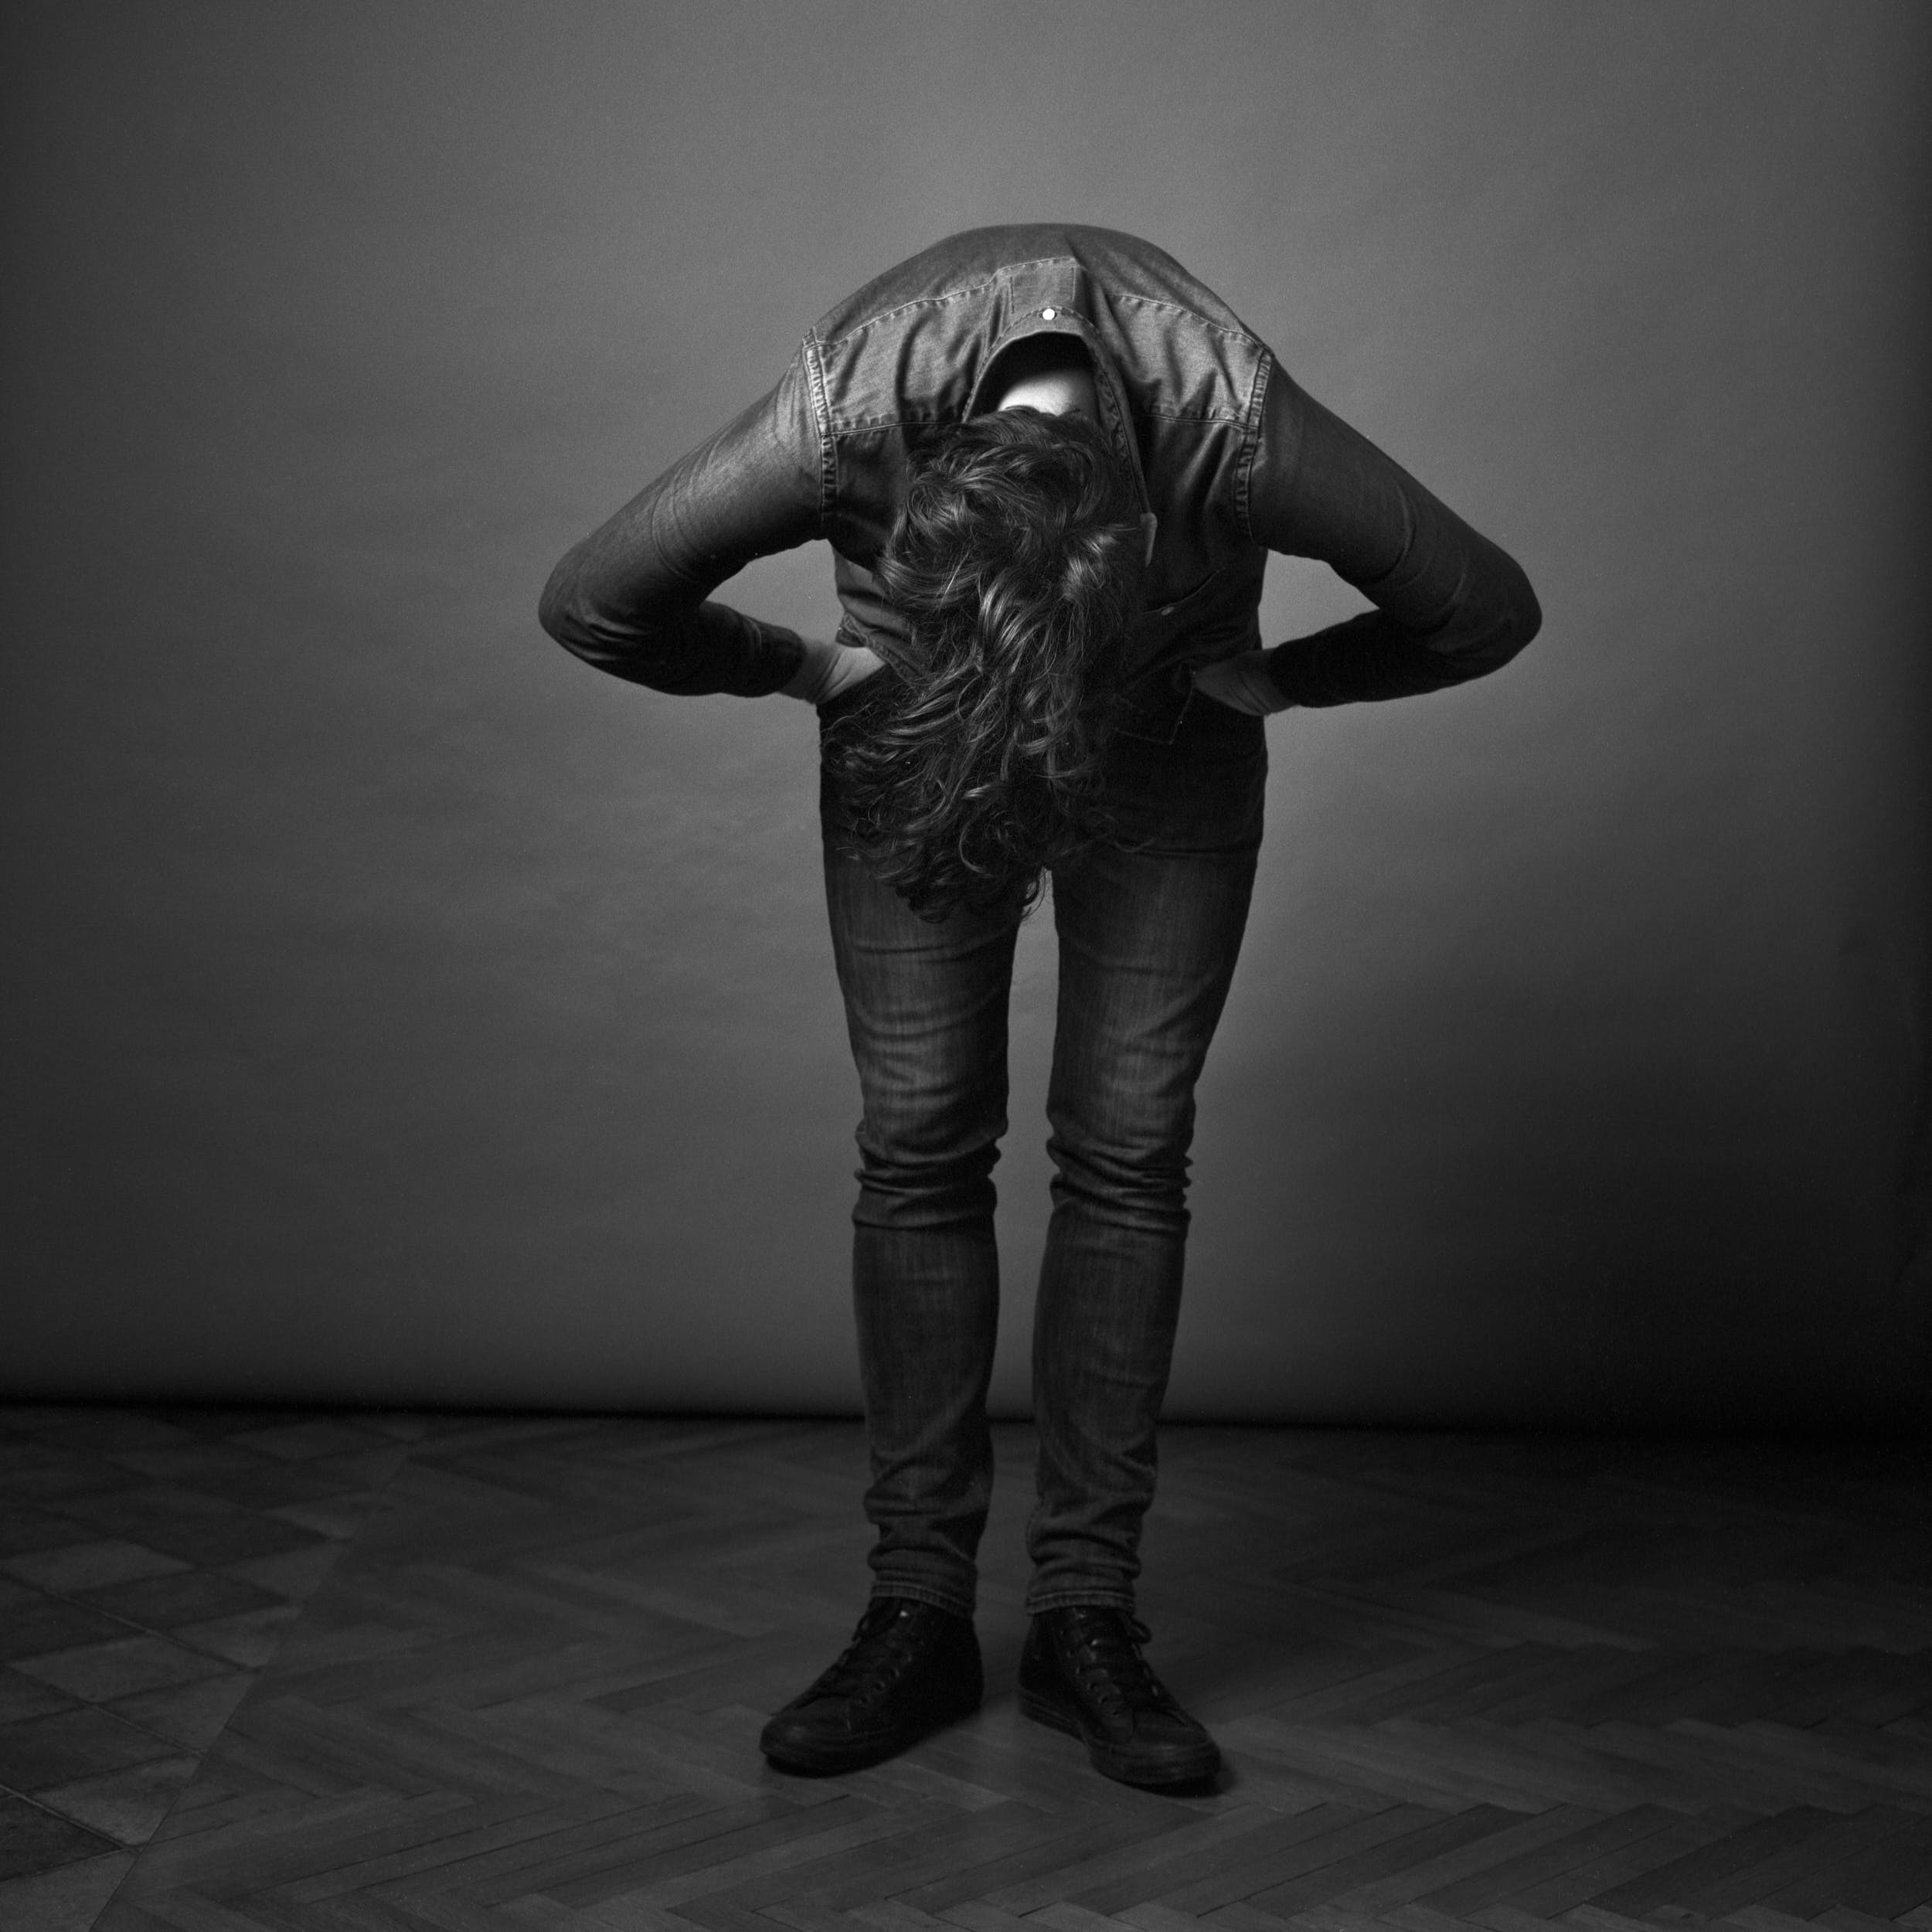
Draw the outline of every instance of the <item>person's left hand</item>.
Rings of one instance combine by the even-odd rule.
[[[1218,702],[1250,715],[1264,716],[1288,707],[1291,701],[1281,695],[1267,672],[1266,651],[1254,649],[1198,667],[1193,675],[1194,686]]]
[[[868,648],[808,639],[800,668],[781,689],[781,694],[821,706],[883,668],[883,661]]]

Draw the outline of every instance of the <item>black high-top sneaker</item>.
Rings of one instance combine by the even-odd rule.
[[[1111,1607],[1079,1605],[1051,1609],[1033,1616],[1019,1667],[1019,1705],[1024,1716],[1083,1738],[1096,1769],[1128,1784],[1158,1787],[1199,1783],[1213,1777],[1220,1766],[1219,1750],[1206,1729],[1184,1710],[1148,1665],[1140,1649],[1149,1633],[1126,1611]]]
[[[930,1731],[975,1711],[983,1696],[983,1670],[976,1636],[971,1621],[917,1600],[883,1597],[869,1604],[847,1649],[817,1680],[770,1718],[760,1736],[760,1750],[776,1769],[804,1774],[828,1774],[862,1768],[895,1755]]]

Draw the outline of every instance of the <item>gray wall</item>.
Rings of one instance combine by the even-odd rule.
[[[844,1274],[855,1097],[817,894],[811,716],[787,701],[668,700],[596,676],[537,632],[536,593],[564,546],[774,378],[807,321],[875,270],[956,226],[1046,216],[1130,227],[1164,243],[1225,294],[1300,378],[1524,560],[1548,612],[1544,636],[1505,674],[1437,698],[1274,719],[1270,831],[1248,947],[1202,1097],[1192,1267],[1170,1413],[1342,1420],[1899,1420],[1925,1386],[1925,572],[1927,9],[1899,5],[708,4],[14,8],[8,52],[4,1386],[14,1392],[840,1410],[856,1403]],[[1039,1100],[1052,1010],[1050,930],[1023,940],[1004,1225],[1010,1293],[998,1397],[1023,1405],[1024,1340],[1046,1201]],[[829,626],[828,558],[818,549],[757,566],[737,587],[760,614]],[[1355,607],[1325,573],[1277,563],[1264,615],[1283,636]]]

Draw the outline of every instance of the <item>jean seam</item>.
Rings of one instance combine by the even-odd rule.
[[[1036,1615],[1063,1607],[1090,1607],[1117,1609],[1131,1614],[1135,1610],[1135,1600],[1131,1594],[1123,1594],[1116,1591],[1076,1588],[1055,1591],[1036,1601],[1029,1598],[1025,1606],[1027,1614]]]

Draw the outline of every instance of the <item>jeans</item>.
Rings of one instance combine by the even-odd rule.
[[[1039,1283],[1032,1347],[1038,1502],[1029,1523],[1029,1611],[1077,1603],[1132,1607],[1141,1526],[1155,1490],[1155,1424],[1166,1385],[1182,1291],[1195,1086],[1228,990],[1247,915],[1261,829],[1267,758],[1262,722],[1192,692],[1156,709],[1147,735],[1117,736],[1108,758],[1108,791],[1118,835],[1053,871],[1051,898],[1059,947],[1058,1012],[1048,1104],[1053,1205]],[[920,920],[840,845],[841,808],[829,776],[822,787],[827,894],[836,964],[862,1096],[853,1289],[871,1468],[866,1511],[876,1530],[873,1594],[909,1597],[970,1616],[994,1470],[985,1407],[997,1332],[998,1284],[992,1172],[1007,1122],[1009,1002],[1018,918],[957,910],[937,924]]]

